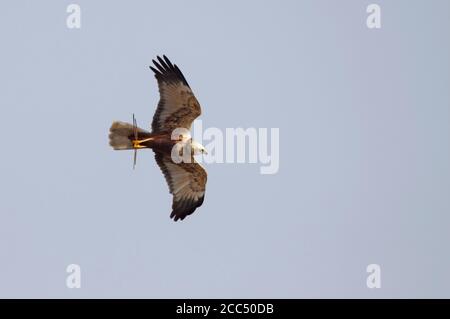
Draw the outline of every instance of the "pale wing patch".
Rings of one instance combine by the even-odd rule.
[[[163,173],[168,184],[171,194],[173,194],[173,200],[171,217],[172,217],[176,220],[183,219],[188,215],[193,213],[197,207],[202,205],[204,197],[207,178],[206,171],[193,159],[193,163],[181,163],[177,164],[173,162],[170,156],[159,153],[155,153],[155,158]]]
[[[193,94],[190,88],[180,83],[178,85],[162,83],[160,86],[160,93],[161,99],[158,106],[157,112],[155,113],[154,124],[157,131],[165,131],[170,132],[177,128],[183,128],[190,129],[192,123],[201,113],[200,105]]]

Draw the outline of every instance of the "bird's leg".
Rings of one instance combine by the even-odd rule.
[[[153,139],[152,137],[150,138],[143,139],[139,140],[138,135],[138,131],[137,122],[135,117],[133,113],[133,130],[134,140],[132,140],[133,146],[134,149],[138,149],[145,148],[145,146],[139,145],[143,143],[144,143]]]
[[[146,147],[141,145],[140,146],[141,141],[137,140],[133,140],[132,142],[133,144],[133,148],[136,149],[141,149]]]
[[[147,146],[143,146],[140,144],[153,140],[153,137],[149,137],[151,138],[141,139],[142,140],[136,139],[132,141],[133,145],[133,148],[138,149],[144,148]]]
[[[144,148],[146,147],[139,144],[149,141],[153,138],[149,138],[141,140],[138,139],[138,131],[137,122],[135,117],[133,113],[133,130],[134,140],[132,140],[134,150]]]

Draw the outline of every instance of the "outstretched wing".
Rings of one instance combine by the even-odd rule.
[[[186,163],[182,162],[178,164],[173,162],[170,156],[159,152],[155,152],[155,160],[162,171],[164,175],[171,194],[173,194],[172,211],[170,217],[177,221],[178,219],[182,220],[188,215],[192,214],[196,208],[201,206],[203,202],[205,194],[205,188],[207,180],[207,173],[199,163],[198,164],[192,156],[192,163]]]
[[[171,133],[175,128],[183,128],[190,129],[192,123],[201,113],[201,108],[181,71],[177,66],[172,64],[166,56],[163,56],[164,59],[158,56],[157,59],[159,61],[152,60],[156,68],[149,66],[153,71],[158,82],[160,96],[160,100],[153,118],[152,125],[153,132],[167,132]]]

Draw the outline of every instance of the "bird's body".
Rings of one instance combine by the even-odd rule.
[[[159,62],[153,61],[156,68],[149,67],[154,71],[158,84],[161,97],[153,119],[151,132],[137,127],[136,123],[133,118],[133,124],[115,121],[110,128],[110,145],[116,150],[134,150],[146,148],[152,149],[155,153],[155,160],[163,173],[173,197],[171,218],[183,220],[186,216],[192,214],[196,208],[202,205],[204,198],[207,175],[203,167],[195,161],[194,155],[206,152],[203,146],[190,138],[189,130],[194,119],[201,114],[200,106],[183,75],[176,65],[173,65],[165,55],[163,59],[158,57]],[[174,159],[174,155],[180,156],[182,162],[178,158]]]
[[[111,134],[110,139],[110,145],[116,150],[123,150],[136,149],[149,148],[161,152],[170,154],[173,147],[179,141],[177,140],[171,139],[171,135],[167,133],[153,133],[137,127],[137,133],[135,134],[133,125],[125,122],[116,121],[112,125],[110,129]],[[140,141],[137,145],[133,145],[133,141]]]

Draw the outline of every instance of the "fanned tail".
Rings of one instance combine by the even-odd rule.
[[[124,122],[118,121],[113,122],[110,128],[109,141],[110,146],[115,150],[125,150],[134,149],[133,144],[133,140],[136,140],[149,137],[152,134],[147,131],[138,127],[136,120],[133,113],[133,124],[128,123]]]
[[[134,136],[134,129],[133,125],[125,122],[115,121],[117,122],[113,122],[110,128],[109,141],[110,146],[115,150],[124,150],[133,149],[132,139]]]

